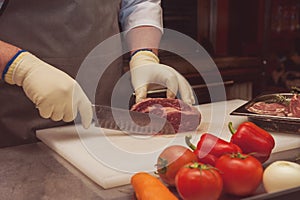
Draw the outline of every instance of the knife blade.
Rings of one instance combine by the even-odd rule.
[[[175,134],[175,131],[171,123],[166,120],[166,119],[150,113],[144,113],[118,108],[111,107],[102,105],[93,105],[95,126],[103,128],[119,130],[125,132],[129,134],[148,135],[163,134]]]

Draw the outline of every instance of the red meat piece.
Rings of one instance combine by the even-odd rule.
[[[291,116],[296,117],[300,117],[300,99],[298,95],[296,93],[291,99],[289,105],[289,111],[291,114]]]
[[[201,119],[201,115],[198,109],[185,103],[181,100],[177,99],[165,98],[148,98],[132,106],[131,110],[134,111],[154,114],[160,117],[166,118],[172,125],[176,133],[179,132],[183,132],[192,131],[196,130],[200,123]]]
[[[255,102],[252,106],[248,108],[248,111],[253,112],[259,114],[263,114],[277,116],[286,116],[288,113],[288,107],[282,104],[276,103],[257,102]]]

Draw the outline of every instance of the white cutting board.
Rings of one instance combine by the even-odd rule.
[[[155,172],[156,159],[163,149],[170,145],[177,144],[186,146],[184,136],[193,134],[192,142],[196,144],[201,134],[205,132],[209,132],[228,141],[231,137],[227,127],[228,122],[232,121],[235,127],[247,119],[246,117],[234,116],[229,116],[229,113],[246,102],[242,100],[231,100],[231,101],[212,103],[214,104],[204,104],[197,107],[200,111],[202,115],[202,120],[198,132],[182,133],[170,136],[130,136],[123,132],[114,130],[102,129],[93,125],[88,129],[84,129],[79,125],[50,128],[37,131],[37,137],[48,146],[76,167],[83,173],[105,189],[128,184],[133,173],[140,171],[146,171],[150,173]],[[300,136],[288,134],[272,133],[275,139],[276,144],[273,152],[277,152],[300,147]]]

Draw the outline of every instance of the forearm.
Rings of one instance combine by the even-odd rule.
[[[132,29],[128,32],[126,37],[128,45],[130,51],[133,52],[139,49],[145,49],[143,48],[151,49],[157,56],[162,33],[158,28],[151,26],[140,26]]]
[[[9,61],[9,60],[21,49],[13,45],[7,43],[0,40],[0,74],[1,76],[6,65]],[[0,79],[2,78],[0,75]]]

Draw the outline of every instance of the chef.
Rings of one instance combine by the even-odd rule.
[[[1,77],[0,88],[0,147],[36,142],[35,130],[39,129],[62,125],[75,119],[77,113],[79,113],[82,125],[86,128],[90,126],[92,119],[91,101],[75,78],[77,72],[84,59],[92,49],[106,39],[122,31],[126,31],[126,39],[131,55],[130,65],[132,82],[136,95],[136,102],[146,98],[148,83],[158,81],[176,89],[180,88],[181,96],[184,101],[191,104],[195,101],[189,85],[180,74],[170,67],[159,63],[158,54],[158,46],[163,32],[162,23],[162,12],[159,0],[41,0],[0,0],[0,73]],[[105,72],[99,82],[95,103],[109,105],[113,88],[118,79],[122,74],[122,61],[118,58]],[[150,73],[143,73],[143,70],[133,70],[152,63]],[[175,97],[175,90],[167,90],[167,97]]]

